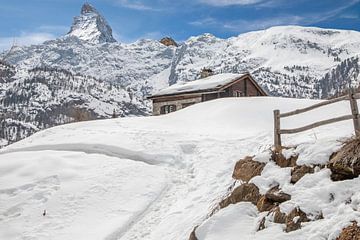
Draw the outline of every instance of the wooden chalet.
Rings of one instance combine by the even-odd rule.
[[[157,115],[169,113],[197,103],[211,100],[219,98],[232,97],[263,96],[267,96],[267,94],[257,83],[249,73],[239,74],[224,73],[210,76],[192,81],[175,84],[147,98],[152,100],[153,104],[153,115]]]

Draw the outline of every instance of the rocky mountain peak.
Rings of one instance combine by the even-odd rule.
[[[170,37],[165,37],[161,39],[160,42],[161,43],[165,45],[166,46],[173,46],[177,47],[178,45],[175,41],[175,40]]]
[[[81,9],[81,14],[91,13],[95,13],[99,14],[95,8],[91,5],[88,3],[84,3]]]
[[[116,42],[112,34],[112,30],[110,26],[105,19],[93,6],[86,2],[82,7],[80,16],[75,17],[73,23],[69,32],[66,36],[74,36],[82,40],[96,44],[100,43],[111,42]]]

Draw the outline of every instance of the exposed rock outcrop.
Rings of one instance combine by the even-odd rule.
[[[239,160],[235,165],[232,177],[237,180],[241,180],[247,182],[252,178],[256,176],[260,175],[265,165],[265,163],[254,161],[252,157],[247,156],[243,159]]]
[[[190,240],[198,240],[198,238],[196,236],[195,232],[197,228],[196,226],[190,234],[189,239]]]
[[[291,196],[289,194],[285,193],[280,189],[279,190],[279,186],[276,186],[272,188],[265,194],[265,197],[269,200],[273,202],[281,203],[287,201],[291,199]]]
[[[264,196],[261,196],[259,200],[256,205],[259,211],[260,212],[269,211],[273,208],[275,207],[274,202],[271,201]]]
[[[295,184],[297,182],[306,174],[310,173],[314,173],[314,169],[315,168],[304,165],[300,165],[302,166],[296,166],[292,169],[291,174],[291,183]]]
[[[226,198],[219,203],[220,207],[220,208],[224,208],[231,204],[234,204],[240,202],[250,202],[256,205],[259,200],[261,196],[258,188],[255,184],[251,183],[250,184],[246,183],[243,184],[234,189],[230,196]]]
[[[309,220],[307,217],[306,213],[305,213],[299,208],[295,208],[287,215],[285,220],[286,224],[286,228],[285,231],[288,232],[294,231],[300,229],[301,227],[301,223],[304,222],[308,222]]]
[[[336,240],[360,240],[360,227],[356,224],[358,223],[354,221],[353,224],[343,229],[340,235]]]
[[[298,155],[291,156],[291,157],[287,159],[281,152],[273,151],[271,156],[271,160],[272,160],[279,166],[283,168],[284,167],[292,167],[296,166],[296,160],[297,162]]]
[[[165,45],[166,46],[173,46],[178,47],[178,45],[172,38],[168,37],[165,37],[161,39],[160,42],[161,43]]]
[[[329,162],[328,166],[331,170],[332,174],[331,175],[332,180],[336,181],[355,178],[359,176],[360,172],[360,138],[354,138],[345,143],[345,144],[337,153],[333,155]]]

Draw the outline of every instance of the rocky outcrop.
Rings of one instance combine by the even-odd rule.
[[[271,201],[264,196],[261,196],[259,200],[256,205],[259,211],[259,212],[270,211],[273,207],[274,209],[274,202]]]
[[[299,208],[295,208],[287,215],[285,220],[286,226],[286,227],[285,231],[288,232],[294,231],[300,229],[301,227],[301,223],[304,222],[308,222],[309,220],[307,217],[306,213],[305,213]]]
[[[276,207],[278,205],[283,202],[287,201],[291,199],[291,197],[290,195],[285,193],[277,186],[276,186],[272,188],[263,196],[261,196],[261,197],[257,203],[257,207],[259,211],[259,212],[270,211]]]
[[[160,42],[161,43],[165,45],[166,46],[173,46],[178,47],[178,45],[172,38],[168,37],[165,37],[161,39]]]
[[[296,162],[298,157],[298,155],[294,155],[287,159],[281,152],[273,151],[271,156],[271,160],[273,161],[279,166],[283,168],[284,167],[292,167],[296,166]]]
[[[240,202],[250,202],[256,205],[259,200],[261,196],[258,188],[255,184],[251,183],[250,184],[246,183],[244,183],[233,190],[229,197],[226,198],[219,203],[220,207],[220,208],[224,208],[231,204],[234,204]]]
[[[190,240],[198,240],[198,238],[196,236],[195,232],[197,228],[196,226],[190,234],[189,239]]]
[[[331,176],[332,180],[336,181],[355,178],[359,176],[360,172],[360,138],[356,138],[348,141],[337,153],[332,156],[328,165],[332,173]]]
[[[314,173],[314,169],[315,168],[304,165],[300,165],[302,166],[296,166],[292,169],[291,174],[291,183],[295,184],[297,182],[302,178],[305,174]]]
[[[261,163],[256,161],[254,161],[252,157],[247,156],[243,159],[239,160],[235,165],[232,177],[237,180],[241,180],[245,182],[248,182],[252,177],[260,175],[265,165],[265,163]]]
[[[291,199],[291,196],[289,194],[285,193],[280,189],[279,190],[279,186],[276,186],[272,188],[265,194],[265,197],[270,201],[280,203],[287,201]]]
[[[360,240],[360,227],[356,224],[358,223],[354,221],[353,224],[343,229],[340,235],[336,240]]]

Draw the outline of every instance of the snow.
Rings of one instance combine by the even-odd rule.
[[[0,151],[0,239],[148,239],[187,239],[193,228],[200,225],[196,232],[199,240],[220,239],[239,239],[239,228],[243,239],[335,239],[341,229],[354,219],[360,221],[360,209],[359,178],[335,183],[329,180],[329,169],[318,170],[315,174],[307,175],[294,185],[290,184],[290,168],[281,168],[268,161],[273,138],[273,108],[285,112],[320,102],[316,100],[263,97],[219,99],[198,104],[167,115],[152,117],[136,117],[91,121],[64,125],[41,131],[30,137],[6,147]],[[234,164],[246,155],[255,156],[260,160],[267,163],[262,175],[251,180],[264,192],[278,182],[284,191],[292,195],[292,199],[280,205],[281,209],[287,212],[296,206],[313,215],[322,212],[324,219],[306,223],[302,229],[291,233],[284,233],[282,225],[270,223],[264,231],[256,232],[257,224],[263,215],[258,213],[254,205],[247,203],[232,205],[207,218],[219,201],[228,194],[227,189],[234,183],[231,177]],[[338,140],[353,135],[352,120],[320,127],[313,130],[283,137],[284,145],[296,146],[295,151],[303,157],[298,159],[305,164],[315,164],[329,158],[331,151],[340,148]],[[284,128],[298,127],[315,121],[349,113],[348,102],[342,102],[285,120],[281,123]],[[41,216],[45,208],[48,215]],[[350,204],[345,203],[348,198],[352,199]],[[331,202],[330,193],[334,196]],[[314,151],[307,151],[308,147]]]
[[[161,90],[153,95],[154,96],[159,96],[171,94],[189,93],[192,92],[206,90],[216,90],[224,86],[225,85],[230,83],[237,79],[241,78],[244,75],[242,74],[224,73],[222,74],[218,74],[204,78],[188,82],[181,82],[177,84],[175,84],[167,88]]]

